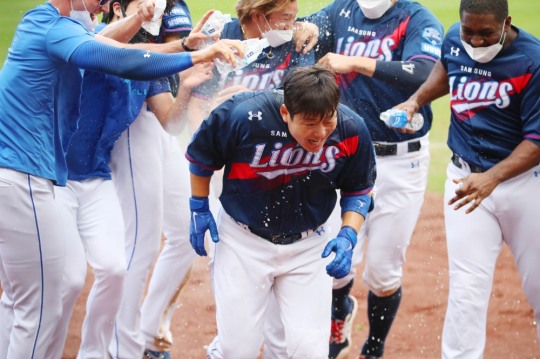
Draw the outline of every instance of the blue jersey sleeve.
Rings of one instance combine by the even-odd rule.
[[[341,119],[339,120],[343,123],[341,136],[348,139],[345,142],[354,147],[354,151],[348,151],[352,153],[351,160],[346,162],[344,169],[338,177],[338,186],[341,190],[343,196],[349,195],[353,196],[367,194],[372,190],[376,179],[375,154],[373,144],[371,140],[369,132],[362,118],[349,108],[344,105],[339,105]]]
[[[189,33],[193,28],[191,16],[189,9],[185,1],[181,0],[177,0],[175,5],[168,12],[163,15],[161,32],[166,33],[172,33],[179,32],[183,35]]]
[[[405,40],[401,60],[429,59],[434,62],[441,58],[441,48],[443,36],[443,26],[426,8],[419,6],[412,14],[407,25]]]
[[[47,37],[47,50],[53,57],[67,63],[76,49],[85,42],[94,41],[93,34],[87,31],[77,22],[67,17],[59,17],[55,25],[49,31]],[[66,36],[66,32],[70,34],[70,36]]]

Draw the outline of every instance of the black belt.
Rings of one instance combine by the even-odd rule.
[[[387,156],[396,155],[397,153],[397,149],[398,145],[396,144],[388,144],[374,143],[374,145],[375,151],[377,156]],[[420,141],[412,141],[407,143],[407,151],[408,153],[412,152],[416,152],[420,150],[421,149],[421,145]]]
[[[262,232],[252,227],[248,226],[249,231],[258,236],[271,242],[275,244],[284,245],[291,244],[297,241],[303,237],[303,233],[283,234],[270,234]]]
[[[462,162],[467,164],[469,168],[471,173],[481,173],[485,171],[482,167],[477,166],[469,164],[460,157],[454,153],[452,153],[451,162],[457,167],[461,169],[463,168],[462,163]]]

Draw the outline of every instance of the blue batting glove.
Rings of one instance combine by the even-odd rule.
[[[351,226],[343,226],[339,232],[336,238],[332,239],[326,246],[322,254],[323,259],[327,257],[333,252],[336,253],[335,257],[326,267],[327,273],[331,276],[338,279],[342,278],[349,274],[352,261],[353,250],[357,242],[357,233]]]
[[[200,197],[192,196],[190,200],[191,219],[190,226],[190,242],[197,255],[204,256],[208,255],[205,249],[205,232],[209,230],[213,242],[216,243],[219,241],[217,227],[214,219],[209,209],[209,202],[208,197]]]

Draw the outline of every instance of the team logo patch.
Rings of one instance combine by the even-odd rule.
[[[253,121],[253,119],[257,119],[259,121],[263,120],[262,119],[262,112],[260,111],[255,112],[251,111],[249,111],[248,114],[248,119],[249,121]]]
[[[435,28],[429,27],[424,29],[422,34],[422,38],[427,41],[433,45],[440,45],[442,42],[442,35]]]

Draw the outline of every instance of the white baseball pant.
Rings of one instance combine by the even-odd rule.
[[[504,242],[508,245],[520,273],[525,294],[534,311],[537,327],[540,320],[540,282],[537,276],[540,271],[540,262],[537,257],[540,252],[540,242],[536,236],[540,231],[540,223],[538,216],[540,208],[540,165],[497,186],[491,195],[483,200],[479,207],[470,214],[465,214],[466,207],[454,211],[453,206],[446,204],[455,194],[457,186],[451,179],[461,179],[471,173],[465,165],[462,170],[451,163],[447,166],[447,178],[445,186],[445,222],[449,263],[449,295],[442,339],[442,358],[482,358],[485,346],[487,313],[496,261]]]
[[[166,240],[153,271],[150,281],[147,295],[142,306],[141,323],[141,328],[146,344],[147,349],[158,351],[165,351],[170,349],[173,341],[170,324],[178,303],[178,297],[183,286],[187,280],[190,269],[196,256],[196,252],[192,249],[189,239],[190,213],[188,202],[190,194],[188,162],[176,138],[163,131],[164,153],[163,175],[164,179],[163,195],[164,199],[164,211],[163,230]]]
[[[398,288],[401,284],[407,249],[417,222],[424,199],[427,183],[429,164],[429,139],[427,135],[420,139],[421,147],[419,151],[388,156],[377,156],[376,160],[377,172],[375,202],[374,210],[369,213],[359,235],[359,245],[354,255],[361,258],[353,258],[353,263],[360,263],[363,251],[365,260],[364,281],[376,295],[381,296],[383,292]],[[356,268],[353,264],[351,272],[347,277],[334,281],[334,289],[341,288],[356,276]],[[407,142],[403,142],[400,146],[407,148]]]
[[[286,336],[288,358],[327,358],[330,329],[331,281],[324,267],[334,258],[322,259],[321,254],[329,238],[329,234],[322,229],[292,244],[286,245],[276,245],[253,234],[237,223],[222,210],[218,219],[218,228],[220,240],[215,246],[215,253],[211,264],[212,272],[212,282],[216,303],[217,335],[208,348],[208,358],[234,358],[238,359],[257,358],[263,339],[263,327],[270,297],[275,296]]]
[[[121,305],[116,319],[115,328],[109,351],[113,358],[130,359],[142,357],[145,343],[140,327],[141,306],[148,274],[159,252],[163,217],[163,183],[161,127],[154,114],[144,107],[135,121],[122,135],[115,145],[112,153],[111,164],[113,179],[122,208],[125,227],[125,249],[127,265],[127,271]]]
[[[9,359],[32,358],[38,359],[47,358],[57,359],[48,352],[51,341],[55,334],[57,324],[62,312],[61,288],[65,259],[65,239],[63,218],[59,215],[58,203],[55,199],[55,188],[50,180],[0,167],[0,209],[2,214],[0,218],[0,281],[3,292],[0,301],[0,357]]]
[[[67,233],[67,255],[62,292],[63,304],[63,313],[55,339],[55,355],[61,356],[71,314],[81,290],[85,283],[87,262],[93,268],[94,280],[86,302],[86,312],[82,327],[81,342],[77,359],[97,359],[106,357],[112,336],[113,326],[122,295],[123,283],[126,270],[124,248],[124,227],[122,213],[116,191],[112,181],[101,178],[93,178],[82,181],[68,181],[67,187],[57,190],[57,199],[63,208],[64,216],[64,223]]]

